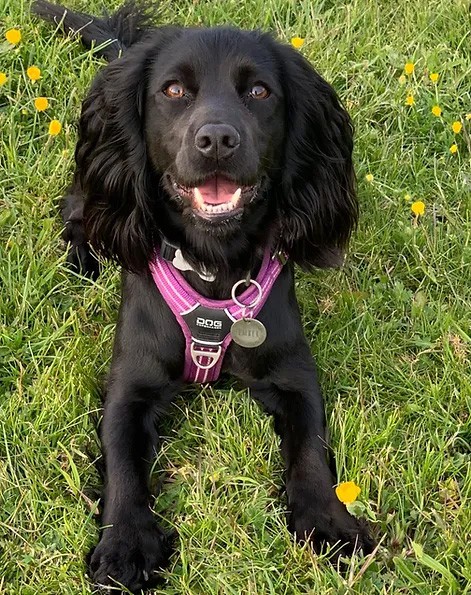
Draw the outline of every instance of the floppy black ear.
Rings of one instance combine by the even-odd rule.
[[[355,177],[352,163],[353,133],[352,123],[333,89],[298,52],[288,46],[281,46],[280,50],[282,67],[281,78],[284,89],[287,127],[282,180],[278,199],[282,246],[293,260],[302,266],[330,267],[342,264],[345,249],[358,217],[358,207],[355,190]]]
[[[164,39],[158,40],[154,34],[152,38],[137,44],[127,51],[123,57],[116,60],[103,69],[96,78],[88,95],[83,104],[79,127],[79,139],[76,151],[77,172],[75,180],[84,192],[84,224],[89,241],[98,252],[119,262],[124,268],[134,271],[142,270],[146,266],[154,246],[154,239],[157,232],[159,182],[148,162],[144,133],[144,111],[148,71]]]

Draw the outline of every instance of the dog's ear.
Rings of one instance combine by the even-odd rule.
[[[165,32],[160,39],[158,34],[132,47],[124,55],[104,68],[95,79],[88,95],[83,104],[79,127],[79,138],[76,150],[76,185],[82,189],[84,196],[84,224],[89,241],[96,251],[115,260],[128,270],[139,271],[146,266],[154,246],[155,237],[158,232],[156,212],[158,208],[159,182],[148,162],[144,132],[144,116],[148,71],[166,37]]]
[[[353,129],[350,118],[340,103],[334,90],[296,50],[286,46],[278,46],[281,60],[281,78],[284,90],[286,126],[284,161],[281,184],[279,188],[278,205],[279,210],[281,243],[291,259],[305,267],[313,266],[321,267],[340,266],[343,262],[344,252],[351,233],[357,222],[358,210],[355,189],[355,177],[352,163]]]

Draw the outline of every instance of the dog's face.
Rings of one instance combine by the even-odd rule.
[[[280,164],[285,127],[284,94],[270,51],[253,35],[238,30],[190,30],[183,41],[177,40],[158,55],[151,69],[145,109],[145,133],[149,156],[155,169],[162,174],[162,183],[174,205],[190,225],[194,225],[210,233],[228,233],[235,227],[240,226],[259,202],[267,199],[267,190]]]
[[[97,77],[83,106],[77,152],[78,180],[86,195],[84,215],[91,243],[105,255],[114,257],[129,270],[144,269],[162,235],[179,244],[203,263],[220,268],[240,261],[242,253],[275,242],[301,265],[330,266],[338,264],[357,217],[352,160],[352,130],[348,116],[339,103],[334,91],[296,50],[276,42],[266,34],[224,28],[198,29],[163,28],[150,32],[146,39],[128,49],[123,58],[114,61]]]

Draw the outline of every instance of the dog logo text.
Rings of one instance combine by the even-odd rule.
[[[222,321],[203,318],[201,317],[197,317],[196,321],[196,325],[203,328],[210,329],[221,330],[222,328]]]

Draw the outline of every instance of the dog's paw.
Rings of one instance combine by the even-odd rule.
[[[159,581],[158,572],[166,566],[171,552],[171,546],[168,539],[155,523],[147,522],[141,525],[117,523],[110,527],[104,529],[102,538],[90,556],[89,567],[91,578],[94,584],[105,591],[109,587],[125,587],[133,593],[153,587]]]
[[[331,560],[343,555],[350,556],[355,551],[362,551],[364,555],[371,553],[375,546],[368,524],[364,519],[357,519],[349,514],[345,506],[337,499],[332,498],[325,506],[316,505],[312,500],[307,503],[298,502],[292,505],[289,515],[289,529],[300,542],[309,542],[316,552],[322,552],[327,544],[333,547],[330,554]]]

